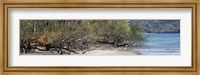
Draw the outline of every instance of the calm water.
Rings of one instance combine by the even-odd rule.
[[[153,33],[151,34],[144,34],[144,35],[146,38],[146,42],[145,42],[143,47],[135,47],[131,49],[134,51],[136,51],[142,54],[143,55],[180,55],[180,33]]]

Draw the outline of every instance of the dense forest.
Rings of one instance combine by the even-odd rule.
[[[23,53],[29,53],[33,51],[34,50],[53,51],[57,51],[58,53],[63,54],[63,50],[70,52],[68,54],[72,53],[79,54],[80,52],[83,54],[87,51],[91,50],[91,48],[95,48],[96,47],[100,44],[108,44],[119,47],[122,46],[140,46],[140,43],[137,43],[144,40],[143,36],[141,34],[141,28],[136,26],[135,24],[134,26],[132,21],[130,26],[129,24],[129,20],[20,20],[20,52]],[[132,42],[129,40],[133,40],[138,42]]]
[[[140,28],[145,33],[179,33],[180,31],[180,20],[130,20],[129,22],[131,26],[135,26]]]

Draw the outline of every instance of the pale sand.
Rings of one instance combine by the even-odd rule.
[[[129,50],[125,47],[113,47],[109,45],[100,45],[102,46],[98,47],[91,51],[89,51],[82,55],[99,55],[97,56],[102,55],[140,55],[137,53]]]
[[[81,55],[96,55],[100,56],[104,55],[108,56],[106,55],[138,55],[136,53],[127,51],[115,50],[95,50],[88,52],[84,54]]]

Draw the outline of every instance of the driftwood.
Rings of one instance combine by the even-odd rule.
[[[89,49],[83,51],[82,54],[84,54],[89,51],[95,50],[96,47],[97,47],[99,46],[95,46],[95,47],[93,47]]]
[[[70,49],[62,47],[62,49],[66,49],[64,50],[71,52],[69,54],[72,52],[76,54],[80,54],[74,50],[76,49]],[[61,52],[61,54],[62,54],[62,53]]]
[[[52,52],[53,54],[53,50],[51,49],[55,49],[54,50],[58,52],[56,53],[63,54],[63,50],[62,52],[63,49],[69,52],[69,54],[73,53],[78,54],[80,54],[73,49],[66,48],[62,46],[58,46],[50,44],[45,45],[44,47],[36,45],[24,44],[20,46],[20,52],[23,53],[29,53],[31,49],[32,51],[34,49],[35,50],[48,51]]]

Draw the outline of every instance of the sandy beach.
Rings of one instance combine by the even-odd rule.
[[[100,45],[102,46],[98,47],[91,51],[86,52],[84,55],[138,55],[138,53],[131,51],[127,48],[125,47],[115,47],[108,45]]]
[[[84,54],[83,53],[82,55],[83,51],[78,51],[79,54],[72,53],[69,55],[76,55],[80,56],[78,55],[82,56],[86,56],[84,55],[90,56],[90,55],[95,56],[103,56],[107,55],[105,56],[114,55],[112,56],[117,55],[140,55],[140,53],[132,51],[125,47],[115,47],[111,45],[104,44],[100,45],[99,47],[97,47],[94,49],[87,51],[86,50]],[[59,53],[55,52],[51,53],[53,52],[47,51],[43,51],[37,50],[37,52],[29,53],[23,53],[19,55],[60,55]],[[65,50],[64,53],[61,55],[68,55],[68,54]]]

